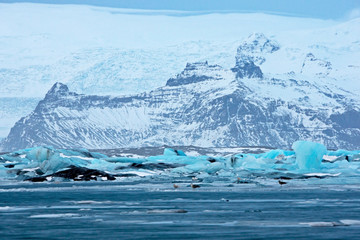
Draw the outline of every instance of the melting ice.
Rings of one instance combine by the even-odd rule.
[[[67,150],[48,147],[39,147],[26,149],[6,154],[0,155],[0,179],[40,182],[45,181],[85,181],[94,180],[98,181],[119,180],[138,178],[148,178],[150,181],[157,178],[166,179],[170,182],[176,178],[182,177],[196,179],[202,182],[210,183],[216,181],[228,183],[253,183],[257,184],[267,182],[271,182],[284,184],[291,183],[303,183],[319,181],[323,184],[329,184],[354,183],[358,182],[360,175],[360,151],[348,151],[344,150],[328,151],[324,145],[317,143],[305,141],[299,141],[292,144],[293,151],[277,149],[258,154],[240,153],[227,157],[197,156],[188,156],[183,151],[167,148],[162,155],[143,158],[109,157],[103,154],[89,151],[85,149]]]

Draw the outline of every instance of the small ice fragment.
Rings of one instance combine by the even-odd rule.
[[[60,157],[65,158],[71,158],[78,159],[89,160],[93,160],[94,158],[89,157],[85,157],[77,155],[71,156],[65,155],[65,154],[61,152],[59,155]]]
[[[72,203],[77,204],[99,204],[103,202],[101,202],[90,200],[82,200],[80,201],[72,201]]]
[[[59,218],[74,217],[78,217],[79,215],[80,214],[70,213],[66,213],[64,214],[42,214],[36,215],[32,215],[28,218]]]
[[[346,225],[360,225],[360,220],[349,220],[345,219],[347,220],[340,220],[340,222]]]
[[[311,227],[332,227],[338,225],[334,222],[306,222],[302,223],[299,224],[302,224],[307,225]]]
[[[329,162],[333,162],[338,159],[338,156],[334,156],[324,155],[323,157],[323,161]]]
[[[5,207],[0,207],[0,211],[7,211],[13,209],[13,207],[7,206],[3,206]]]
[[[30,172],[35,171],[40,168],[38,167],[34,167],[36,168],[25,168],[21,170],[25,172]]]
[[[336,173],[332,174],[328,173],[308,173],[303,175],[306,175],[304,176],[311,177],[317,177],[321,178],[330,177],[335,177],[341,175],[341,173]]]
[[[189,212],[183,209],[163,209],[165,210],[159,209],[153,209],[155,210],[150,210],[146,212],[151,214],[152,213],[185,213]]]

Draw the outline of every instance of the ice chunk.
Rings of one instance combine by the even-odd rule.
[[[340,225],[335,222],[305,222],[303,223],[299,223],[302,224],[307,225],[311,227],[332,227]]]
[[[181,150],[177,150],[169,148],[165,148],[164,151],[163,155],[168,156],[186,156],[186,154]]]
[[[224,181],[231,183],[246,183],[262,181],[269,179],[277,180],[282,179],[288,180],[293,179],[295,183],[313,182],[323,178],[322,183],[330,184],[337,183],[357,183],[360,176],[359,151],[349,151],[343,150],[329,151],[321,144],[310,142],[300,141],[293,144],[294,151],[275,149],[261,154],[249,153],[241,153],[228,157],[198,156],[186,156],[183,151],[166,148],[163,155],[140,158],[116,157],[108,157],[100,153],[92,153],[85,149],[55,149],[51,147],[39,147],[26,149],[6,154],[0,155],[0,179],[24,180],[37,182],[42,181],[66,181],[70,179],[76,181],[99,180],[118,180],[122,178],[135,177],[170,179],[192,176],[200,178],[205,182]]]
[[[28,218],[65,218],[78,217],[81,215],[74,213],[64,213],[62,214],[42,214],[36,215],[32,215]]]
[[[327,152],[327,150],[325,146],[319,143],[316,143],[308,141],[298,141],[294,143],[293,142],[292,148],[294,149],[296,157],[296,162],[299,168],[303,170],[318,169],[320,168],[321,162],[323,157]]]
[[[44,161],[48,160],[52,157],[54,153],[53,154],[53,149],[50,147],[39,147],[31,149],[26,155],[26,158],[30,160],[31,161],[36,161],[40,163]]]
[[[5,207],[0,207],[0,211],[8,211],[14,209],[13,207],[7,206],[3,206]]]
[[[90,152],[86,149],[80,148],[76,149],[73,149],[73,152],[74,150],[76,154],[80,153],[86,157],[91,158],[107,158],[108,156],[104,154],[96,152]]]
[[[261,154],[257,154],[257,156],[264,158],[271,159],[275,159],[280,160],[284,158],[286,156],[293,155],[294,153],[295,152],[283,150],[279,149],[275,149]]]
[[[174,169],[173,172],[176,173],[198,173],[203,171],[207,168],[210,163],[209,162],[201,161],[199,162],[187,165],[183,167],[179,167]]]
[[[54,173],[60,170],[71,166],[75,166],[79,167],[86,166],[89,162],[82,159],[74,157],[76,156],[70,158],[62,157],[61,156],[61,152],[56,152],[47,160],[42,161],[39,166],[43,173],[48,174]]]
[[[224,163],[218,162],[213,162],[215,163],[211,163],[207,164],[206,169],[205,167],[204,171],[210,174],[213,174],[221,170],[222,169],[226,168],[225,167]]]
[[[110,157],[102,159],[104,160],[111,163],[142,163],[146,161],[146,159],[136,158],[120,157]]]
[[[352,161],[359,161],[360,159],[360,151],[351,151],[340,149],[336,151],[330,151],[327,153],[328,157],[337,157],[335,161],[341,160]]]
[[[326,162],[334,162],[338,160],[338,156],[324,155],[323,157],[323,161]]]
[[[360,225],[360,220],[349,220],[345,219],[347,220],[340,220],[340,222],[346,225]]]

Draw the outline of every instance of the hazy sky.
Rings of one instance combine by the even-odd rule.
[[[360,0],[0,0],[0,2],[6,3],[21,2],[53,3],[60,4],[83,4],[101,6],[124,8],[149,9],[172,10],[199,11],[222,12],[220,11],[249,12],[260,12],[317,18],[328,19],[346,19],[360,17]]]

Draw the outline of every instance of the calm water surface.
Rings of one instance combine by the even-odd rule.
[[[174,190],[171,185],[160,184],[106,182],[102,183],[70,183],[42,183],[10,184],[0,185],[0,239],[7,239],[360,239],[360,191],[356,186],[352,188],[337,186],[316,187],[304,189],[284,186],[261,188],[254,186],[239,187],[235,186],[212,186],[193,189],[185,184]]]

